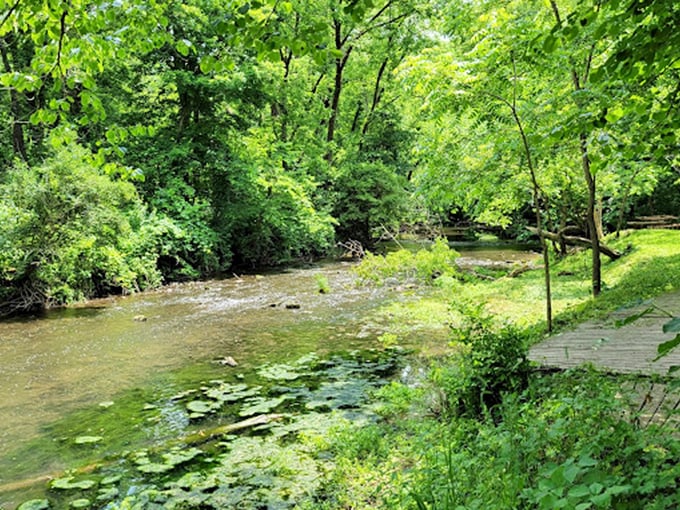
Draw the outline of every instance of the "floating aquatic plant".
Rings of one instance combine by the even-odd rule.
[[[53,480],[50,484],[51,489],[65,490],[87,490],[95,486],[96,482],[93,480],[88,479],[76,481],[74,476],[67,476],[69,477],[60,478]]]

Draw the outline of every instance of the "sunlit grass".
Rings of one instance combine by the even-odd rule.
[[[641,299],[645,299],[680,288],[680,231],[658,230],[624,232],[618,240],[611,236],[604,242],[625,254],[619,259],[614,261],[602,256],[603,291],[599,298],[593,300],[591,290],[591,251],[586,249],[579,250],[560,260],[553,260],[551,270],[553,316],[557,327],[565,327],[577,321],[600,316]],[[462,283],[448,278],[437,288],[431,289],[428,295],[415,300],[406,300],[392,303],[378,312],[379,321],[389,324],[389,330],[404,336],[415,330],[427,330],[439,336],[457,323],[460,317],[456,312],[456,305],[463,302],[484,303],[488,313],[492,314],[499,324],[512,323],[520,327],[534,328],[539,331],[545,329],[545,284],[543,268],[537,268],[513,278],[507,276],[492,281],[481,280]]]

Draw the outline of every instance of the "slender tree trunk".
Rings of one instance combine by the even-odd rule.
[[[596,218],[596,179],[591,170],[591,166],[588,151],[588,144],[587,135],[584,131],[579,134],[579,148],[583,172],[588,191],[588,201],[586,213],[586,221],[588,230],[588,234],[591,241],[592,259],[592,293],[595,298],[601,293],[601,265],[599,239]],[[592,45],[584,65],[583,77],[581,78],[576,68],[572,67],[570,71],[573,87],[576,92],[582,90],[583,84],[587,82],[589,76],[594,50]],[[558,25],[562,24],[560,13],[557,5],[556,0],[550,0],[550,4],[556,21]]]
[[[588,189],[588,201],[586,215],[586,220],[588,229],[588,233],[591,241],[592,261],[592,288],[593,296],[597,297],[601,291],[601,267],[600,248],[596,222],[595,218],[596,196],[596,177],[591,173],[590,160],[588,154],[588,148],[587,137],[585,133],[581,133],[579,137],[582,164],[584,175]]]
[[[552,332],[552,309],[551,286],[550,261],[549,257],[548,246],[544,232],[542,220],[540,201],[540,190],[537,179],[530,148],[527,137],[520,118],[517,112],[514,102],[510,105],[512,114],[521,136],[522,141],[532,182],[533,197],[536,219],[537,229],[543,257],[544,267],[544,278],[546,294],[546,326],[548,332]]]
[[[334,20],[335,50],[344,51],[343,55],[335,59],[335,69],[334,82],[330,106],[330,113],[328,121],[326,140],[329,144],[334,141],[340,101],[343,85],[343,73],[348,59],[353,48],[351,45],[345,51],[344,46],[347,39],[342,37],[342,23],[338,20]],[[333,153],[329,146],[326,156],[327,161],[331,162],[333,158]]]
[[[381,64],[380,68],[379,68],[374,87],[371,105],[367,116],[362,128],[362,135],[366,135],[374,115],[376,109],[382,97],[382,93],[383,91],[381,83],[383,77],[390,57],[386,57]]]

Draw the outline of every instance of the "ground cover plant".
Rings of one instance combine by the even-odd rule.
[[[680,478],[680,440],[677,433],[677,409],[657,421],[638,417],[643,408],[623,376],[611,376],[586,367],[561,373],[546,373],[530,370],[525,357],[527,345],[537,338],[537,327],[509,318],[506,296],[517,283],[514,278],[491,282],[484,281],[466,288],[469,293],[476,291],[489,300],[489,306],[454,303],[447,317],[457,319],[451,335],[452,349],[447,357],[437,357],[425,377],[394,383],[379,390],[383,420],[360,434],[340,431],[331,447],[336,457],[337,470],[328,479],[317,502],[320,508],[401,508],[405,509],[562,508],[672,508],[680,504],[680,496],[675,488]],[[562,323],[602,314],[641,298],[647,298],[678,287],[678,233],[656,231],[624,234],[628,255],[603,267],[607,287],[596,301],[589,297],[585,254],[578,253],[558,263],[555,269],[570,272],[582,267],[579,287],[573,274],[565,287],[574,287],[572,308],[563,307]],[[524,273],[522,306],[532,312],[541,305],[541,276]],[[411,311],[390,305],[393,316]],[[677,380],[670,379],[671,392],[678,390]],[[506,313],[494,314],[489,310],[501,310]]]

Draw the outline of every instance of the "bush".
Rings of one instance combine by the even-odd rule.
[[[0,311],[6,312],[62,303],[112,292],[127,292],[160,284],[160,275],[156,268],[156,255],[147,249],[153,244],[148,227],[149,217],[132,184],[113,180],[94,165],[85,150],[75,145],[61,150],[39,167],[33,169],[21,164],[8,172],[0,189],[0,285],[3,289]]]
[[[483,305],[471,305],[459,304],[457,306],[465,308],[465,323],[458,329],[454,331],[454,341],[462,345],[452,363],[435,370],[434,375],[436,381],[444,391],[448,410],[455,415],[477,418],[493,412],[507,394],[518,394],[524,391],[528,385],[529,363],[527,357],[527,336],[514,326],[505,326],[499,329],[494,328],[493,319],[484,312]]]
[[[455,250],[451,249],[445,239],[439,238],[428,249],[420,250],[416,253],[403,249],[389,253],[384,256],[368,253],[355,270],[358,276],[364,281],[382,284],[389,278],[396,278],[402,280],[412,279],[424,283],[431,283],[441,277],[460,277],[460,271],[455,261],[460,256]]]

